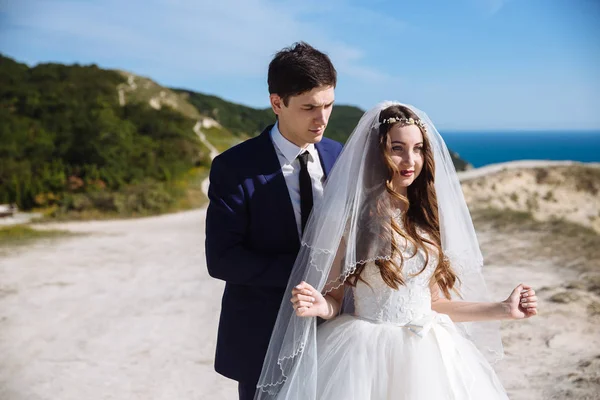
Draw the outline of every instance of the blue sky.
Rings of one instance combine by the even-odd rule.
[[[97,64],[102,67],[123,69],[152,78],[161,84],[214,94],[229,100],[257,107],[268,107],[266,76],[268,63],[277,50],[299,40],[307,41],[330,55],[339,73],[336,97],[338,104],[351,104],[366,109],[383,100],[397,100],[417,106],[425,111],[440,128],[458,130],[543,129],[600,129],[600,17],[600,1],[596,0],[317,0],[145,0],[37,0],[0,0],[0,52],[30,65],[51,61],[64,63]]]

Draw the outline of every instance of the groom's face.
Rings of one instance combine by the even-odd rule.
[[[334,101],[334,88],[330,86],[321,86],[304,93],[289,98],[286,106],[282,98],[275,94],[271,94],[271,103],[273,110],[278,116],[279,129],[284,137],[298,146],[303,148],[312,143],[318,143],[322,138],[330,116]]]

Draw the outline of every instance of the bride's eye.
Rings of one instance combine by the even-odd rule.
[[[404,149],[400,146],[395,146],[391,148],[393,149],[391,150],[397,151],[401,151]]]

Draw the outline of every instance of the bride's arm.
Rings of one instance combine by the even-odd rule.
[[[488,320],[519,319],[527,318],[537,314],[537,298],[534,291],[530,286],[523,284],[517,286],[506,300],[499,302],[468,302],[452,300],[445,298],[438,284],[435,283],[430,286],[431,290],[432,308],[435,312],[446,314],[455,322],[483,321]]]
[[[298,316],[303,317],[319,317],[326,320],[332,319],[339,314],[344,294],[344,282],[339,279],[343,274],[342,269],[346,248],[346,244],[344,239],[342,239],[332,263],[332,267],[328,278],[328,282],[323,290],[324,294],[319,292],[306,282],[302,282],[293,289],[291,301]],[[337,283],[338,287],[334,287]]]
[[[336,317],[339,313],[343,298],[344,292],[344,285],[330,291],[325,295],[319,292],[306,282],[302,282],[293,289],[291,301],[298,317],[319,317],[327,320]]]
[[[340,287],[333,290],[328,293],[324,297],[327,303],[327,311],[324,315],[320,315],[320,317],[327,320],[336,317],[339,313],[341,305],[343,300],[344,290],[344,285],[341,285]]]

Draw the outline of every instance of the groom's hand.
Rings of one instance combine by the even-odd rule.
[[[291,300],[293,307],[296,311],[296,315],[300,317],[322,317],[327,315],[329,307],[327,302],[323,295],[306,282],[302,282],[292,290],[292,296]]]

